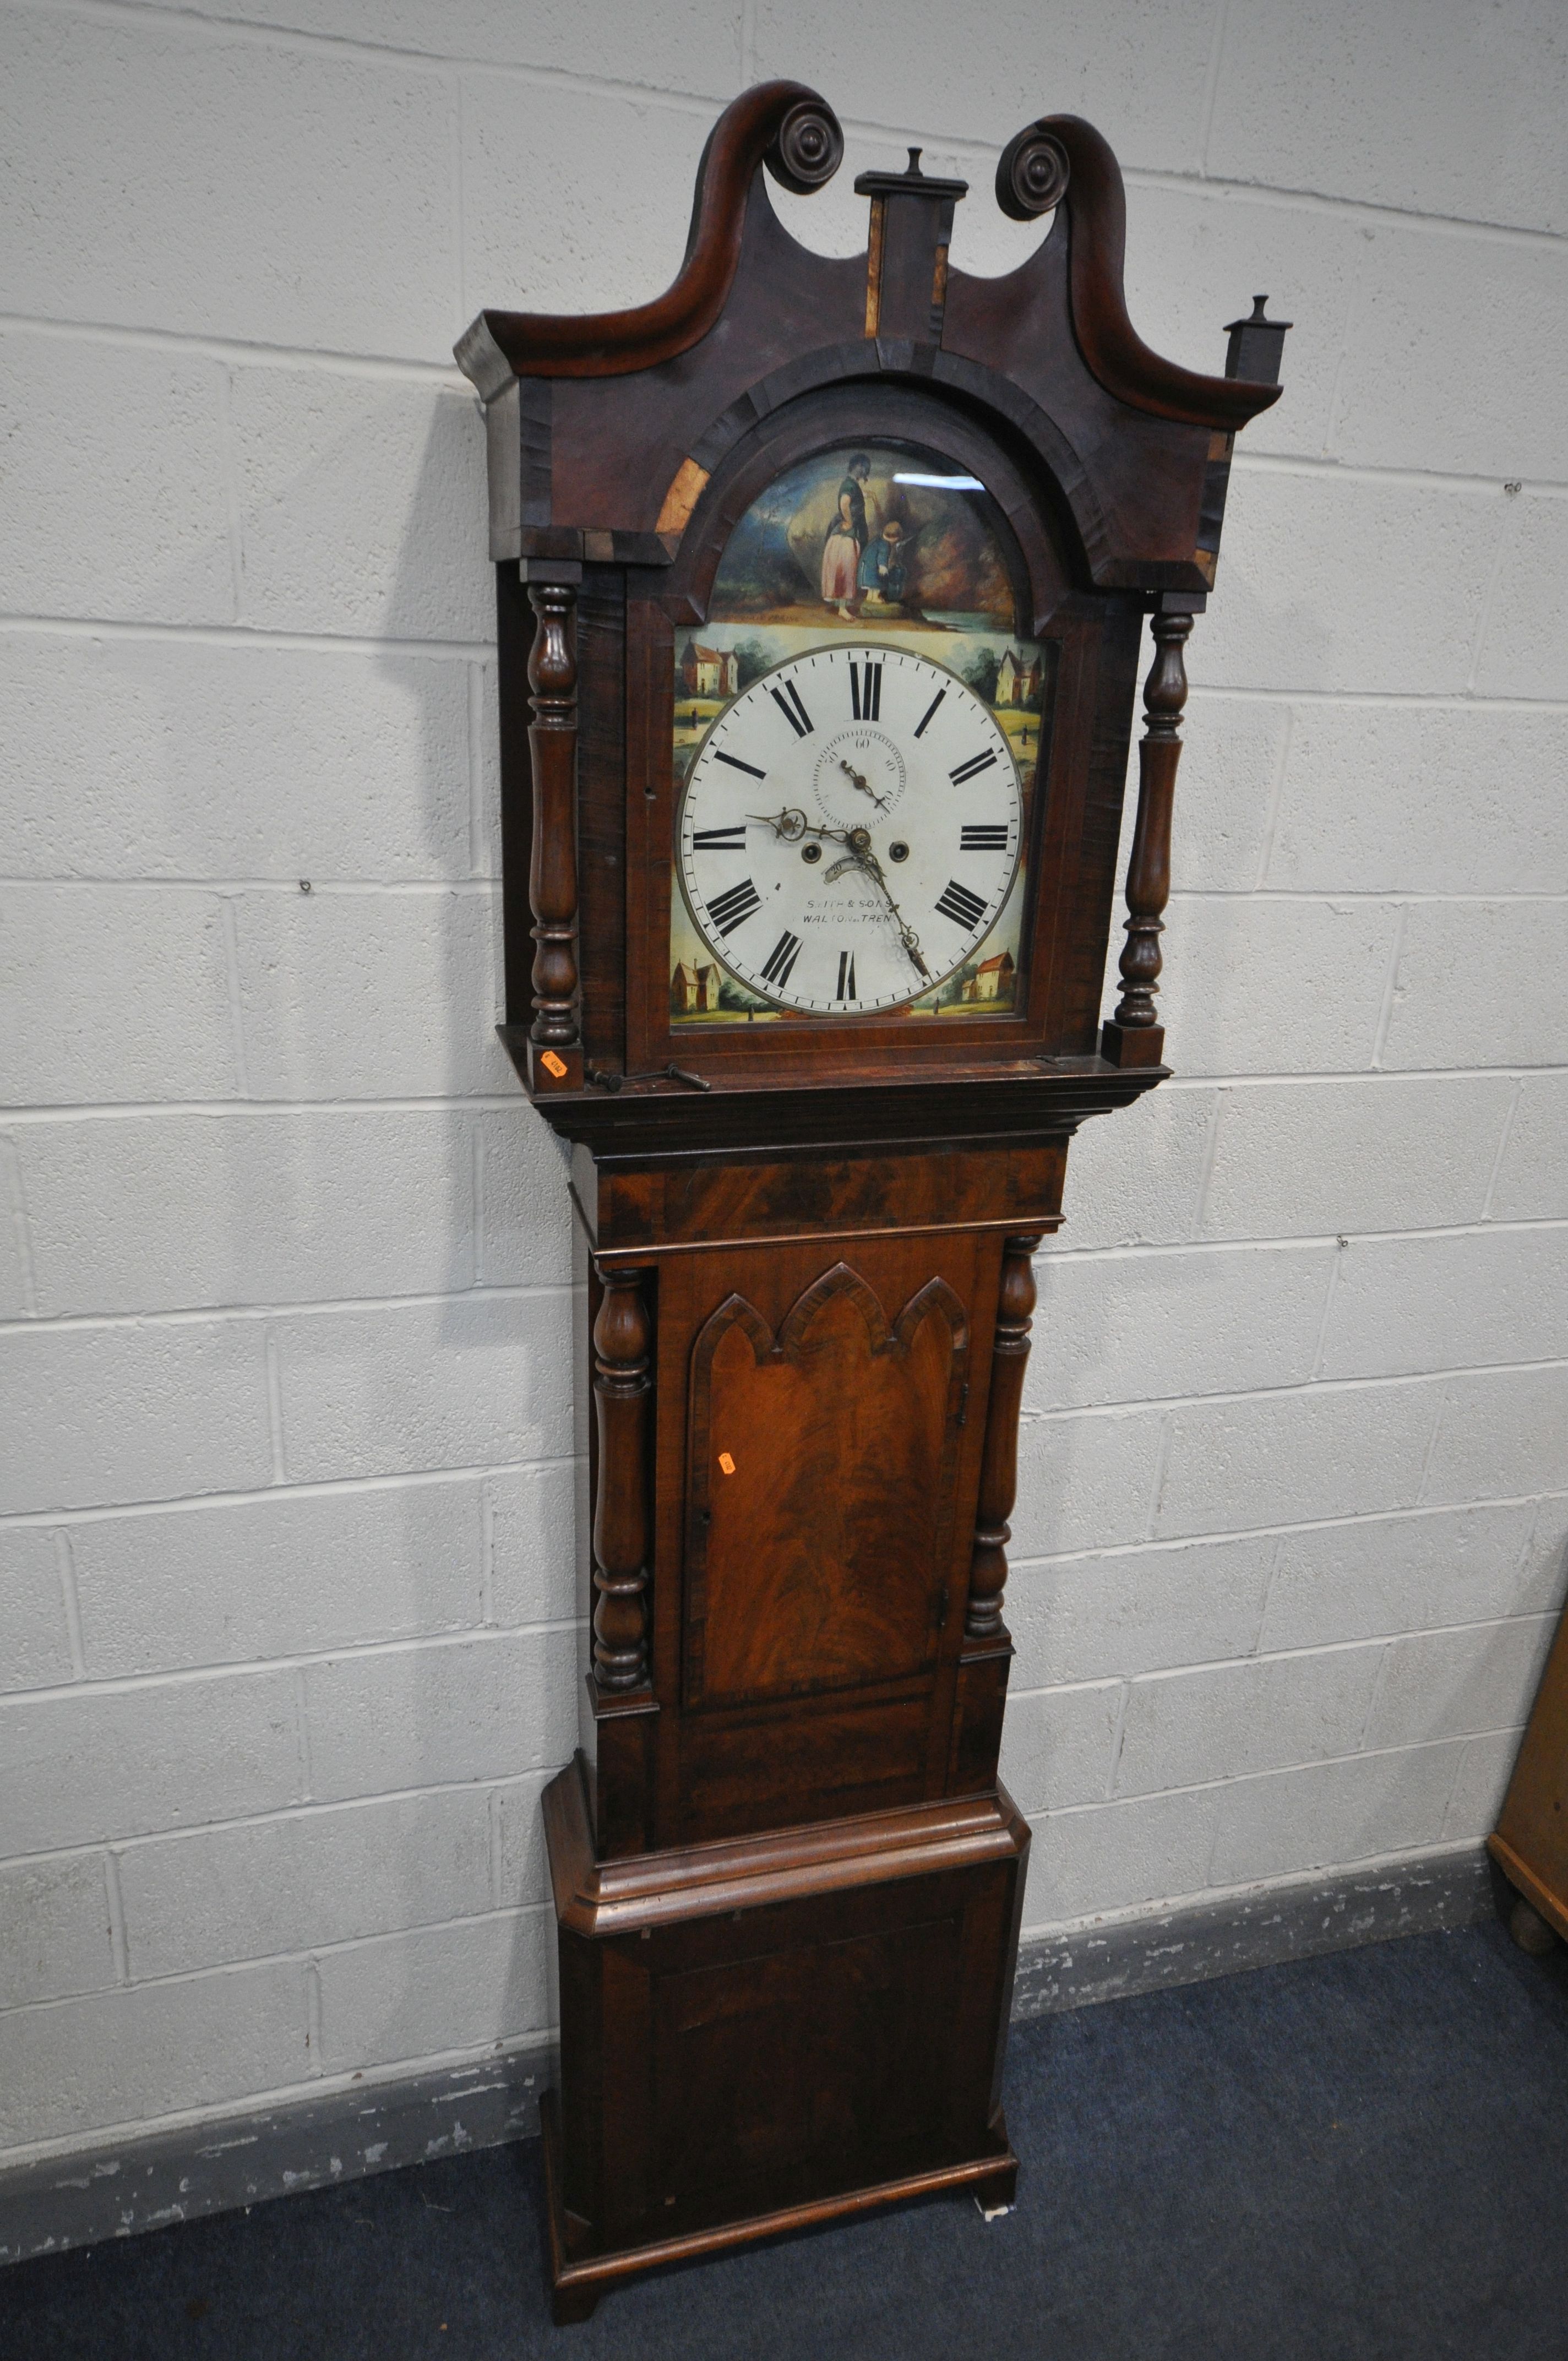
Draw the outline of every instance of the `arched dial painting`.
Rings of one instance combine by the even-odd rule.
[[[947,2190],[1004,2208],[1018,2180],[1000,2092],[1031,1825],[997,1774],[1013,1647],[1005,1599],[1036,1250],[1058,1225],[1070,1137],[1165,1079],[1158,987],[1187,638],[1212,589],[1235,431],[1276,398],[1283,325],[1255,309],[1232,324],[1225,377],[1201,377],[1150,352],[1125,313],[1123,181],[1106,140],[1065,114],[1029,123],[1001,150],[995,202],[1037,240],[1003,279],[949,266],[959,181],[909,169],[864,171],[865,251],[829,258],[795,240],[768,190],[808,195],[833,176],[844,137],[818,93],[779,81],[736,98],[703,150],[685,260],[665,293],[620,314],[481,313],[457,348],[485,405],[497,604],[506,1043],[537,1113],[571,1148],[578,1386],[587,1406],[576,1752],[542,1795],[554,1919],[560,2085],[542,2095],[547,2247],[556,2319],[582,2319],[627,2273]],[[1145,619],[1152,634],[1118,975],[1107,1012],[1106,972]]]
[[[706,620],[675,632],[672,767],[676,787],[676,883],[671,900],[670,1012],[683,1029],[798,1016],[845,1018],[888,1013],[948,1020],[1012,1010],[1016,1001],[1030,824],[1049,723],[1056,646],[1021,633],[995,501],[977,475],[933,449],[872,442],[818,453],[785,471],[745,511],[724,549]]]

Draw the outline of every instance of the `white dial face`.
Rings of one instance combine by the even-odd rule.
[[[807,653],[761,676],[718,716],[693,762],[680,810],[677,862],[696,931],[747,990],[776,1005],[821,1016],[893,1009],[933,989],[964,963],[995,926],[1018,870],[1024,803],[1010,743],[990,709],[955,673],[893,646],[843,644]]]

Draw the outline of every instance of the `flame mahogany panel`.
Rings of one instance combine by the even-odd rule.
[[[933,1277],[890,1323],[877,1297],[848,1262],[839,1261],[795,1301],[776,1336],[743,1296],[732,1293],[708,1320],[694,1345],[690,1411],[684,1692],[686,1704],[750,1702],[861,1685],[928,1669],[945,1610],[954,1472],[968,1383],[968,1320],[947,1280]]]
[[[914,1803],[944,1793],[984,1435],[986,1366],[977,1371],[976,1334],[990,1341],[1002,1249],[1000,1236],[973,1232],[860,1238],[836,1248],[795,1243],[669,1257],[659,1273],[659,1413],[652,1688],[660,1711],[651,1841],[688,1841],[861,1808]]]

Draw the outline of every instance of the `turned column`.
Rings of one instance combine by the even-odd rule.
[[[600,1273],[605,1294],[593,1327],[594,1377],[598,1440],[597,1495],[592,1535],[595,1605],[592,1651],[595,1675],[600,1690],[619,1692],[643,1686],[649,1676],[645,1604],[649,1540],[646,1442],[650,1392],[651,1327],[639,1271],[610,1268]]]
[[[1157,1013],[1157,981],[1163,965],[1160,940],[1170,886],[1169,863],[1174,789],[1181,749],[1180,720],[1189,692],[1183,649],[1194,622],[1191,611],[1158,609],[1150,620],[1156,655],[1143,689],[1147,728],[1139,747],[1139,798],[1126,885],[1126,941],[1119,961],[1124,994],[1113,1017],[1102,1028],[1102,1055],[1123,1067],[1159,1064],[1165,1038]]]
[[[569,583],[541,581],[527,587],[537,626],[527,668],[533,718],[529,728],[532,785],[530,895],[536,952],[532,972],[533,1016],[530,1029],[530,1077],[535,1090],[582,1087],[578,1014],[576,807],[577,670],[573,627],[577,592]]]
[[[988,1640],[1002,1633],[1002,1600],[1007,1575],[1006,1544],[1011,1536],[1008,1520],[1015,1499],[1018,1421],[1036,1294],[1032,1258],[1042,1239],[1039,1233],[1008,1237],[1004,1243],[981,1482],[965,1626],[968,1638]]]

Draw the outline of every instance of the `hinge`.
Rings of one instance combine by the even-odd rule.
[[[957,1422],[958,1426],[961,1428],[967,1423],[967,1407],[970,1390],[970,1383],[966,1379],[960,1388]]]

